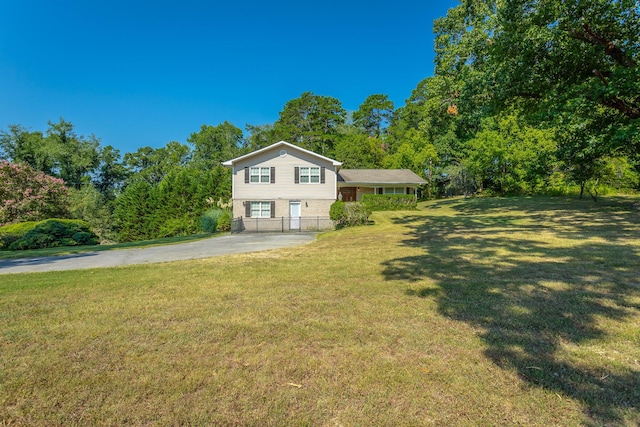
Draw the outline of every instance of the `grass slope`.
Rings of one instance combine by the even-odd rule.
[[[556,197],[501,199],[453,199],[422,204],[420,211],[375,213],[375,225],[326,233],[317,242],[296,248],[186,262],[98,270],[3,276],[0,286],[0,424],[32,425],[143,424],[294,425],[638,425],[640,418],[640,213],[630,210],[631,199],[606,198],[600,204]]]

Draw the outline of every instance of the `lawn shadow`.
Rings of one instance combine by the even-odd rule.
[[[573,212],[567,203],[559,203],[557,211],[547,205],[537,210],[533,205],[524,217],[513,208],[503,209],[504,201],[499,199],[493,205],[485,200],[480,206],[488,206],[489,214],[468,203],[448,204],[459,215],[431,216],[429,211],[395,220],[409,230],[402,244],[423,249],[425,254],[389,260],[383,263],[385,279],[418,282],[426,279],[435,285],[406,291],[408,296],[432,299],[438,303],[440,313],[453,319],[466,322],[481,330],[480,336],[487,345],[486,355],[498,366],[515,371],[527,384],[544,388],[580,401],[594,424],[622,423],[622,412],[639,410],[640,402],[640,371],[610,364],[566,361],[559,353],[564,345],[588,344],[591,340],[604,339],[607,333],[599,327],[599,320],[604,318],[622,322],[640,310],[640,305],[631,301],[640,297],[640,257],[637,249],[625,242],[629,234],[639,235],[640,219],[636,213],[625,214],[624,209],[595,209],[579,207]],[[550,233],[564,244],[552,244],[534,237],[541,232]],[[614,224],[603,221],[603,217],[616,211]],[[493,208],[497,216],[490,216]]]

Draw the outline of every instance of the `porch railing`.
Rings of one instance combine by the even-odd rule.
[[[231,220],[231,233],[247,232],[254,233],[281,232],[279,233],[310,231],[319,231],[330,230],[334,228],[334,222],[328,217],[288,217],[266,218],[252,218],[238,217]]]

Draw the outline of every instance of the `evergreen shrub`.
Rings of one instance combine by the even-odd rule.
[[[21,235],[13,234],[12,242],[8,246],[8,250],[15,250],[38,249],[52,247],[66,246],[93,245],[99,244],[99,238],[91,229],[88,223],[80,220],[58,219],[49,219],[32,224],[32,223],[22,228],[22,231],[29,227],[33,227]]]

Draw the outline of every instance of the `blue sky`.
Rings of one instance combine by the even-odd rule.
[[[420,80],[433,74],[433,42],[432,21],[459,2],[451,0],[429,1],[268,1],[144,1],[0,0],[0,129],[6,130],[9,124],[20,124],[32,130],[46,130],[48,120],[57,121],[61,116],[75,125],[77,133],[86,136],[93,133],[106,145],[113,145],[124,153],[145,146],[160,147],[173,140],[184,143],[192,132],[197,132],[202,124],[215,125],[227,120],[243,130],[247,123],[255,125],[273,123],[287,101],[298,97],[305,91],[338,98],[346,110],[356,110],[368,95],[384,92],[400,107]]]

